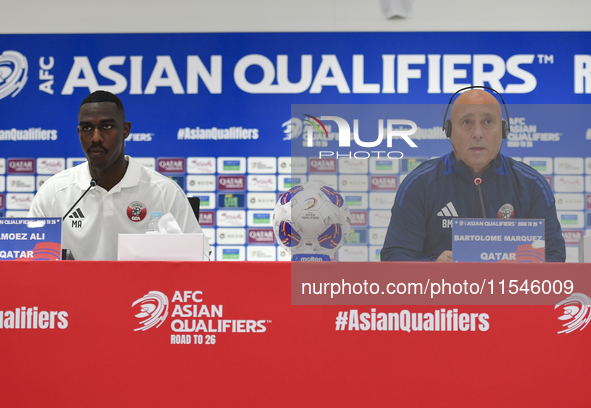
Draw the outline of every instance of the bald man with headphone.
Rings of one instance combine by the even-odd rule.
[[[565,262],[565,244],[557,217],[554,196],[546,179],[530,166],[501,154],[500,149],[510,130],[508,112],[503,100],[507,122],[502,117],[503,110],[494,95],[489,90],[501,97],[492,87],[465,87],[450,98],[450,120],[445,112],[443,128],[452,145],[452,152],[442,157],[424,162],[406,177],[399,187],[381,256],[381,261],[452,261],[452,218],[545,219],[546,248],[545,252],[546,262]],[[452,105],[453,98],[462,91],[466,91],[458,96]]]

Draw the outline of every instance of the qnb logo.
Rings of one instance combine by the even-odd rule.
[[[132,308],[139,304],[141,311],[134,316],[140,320],[140,326],[133,331],[145,331],[155,326],[157,328],[164,322],[168,315],[168,310],[169,304],[168,297],[159,291],[150,291],[150,292],[134,302],[133,301]]]
[[[570,333],[576,330],[583,330],[591,320],[591,299],[586,295],[579,293],[574,293],[566,299],[558,303],[555,307],[555,309],[561,306],[563,307],[564,314],[557,319],[566,322],[562,325],[565,329],[557,332],[560,334],[563,333]]]
[[[16,51],[4,51],[0,56],[0,99],[10,95],[14,97],[20,92],[26,83],[28,78],[28,63],[26,57]]]

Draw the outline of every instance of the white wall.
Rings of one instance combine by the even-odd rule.
[[[285,32],[321,31],[591,31],[591,0],[498,0],[494,1],[476,0],[414,0],[414,16],[407,19],[397,18],[386,20],[381,13],[379,0],[219,0],[215,1],[197,0],[105,0],[101,1],[79,0],[0,0],[0,33],[86,33],[205,32]]]

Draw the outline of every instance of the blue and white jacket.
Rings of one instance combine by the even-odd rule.
[[[436,260],[443,251],[452,249],[452,218],[482,218],[481,204],[471,171],[463,161],[456,162],[453,151],[445,156],[424,162],[406,177],[399,187],[392,211],[392,216],[381,254],[381,261],[423,261]],[[546,262],[565,262],[565,243],[557,217],[554,196],[547,180],[539,173],[528,165],[500,154],[481,175],[482,181],[481,187],[485,210],[486,218],[502,218],[501,210],[514,209],[511,218],[532,219],[545,219]]]

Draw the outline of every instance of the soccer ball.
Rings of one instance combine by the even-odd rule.
[[[276,204],[273,215],[273,228],[278,243],[283,247],[291,251],[291,254],[309,254],[332,255],[345,243],[351,228],[351,216],[350,211],[342,196],[335,190],[318,182],[308,182],[294,187],[285,193]]]

